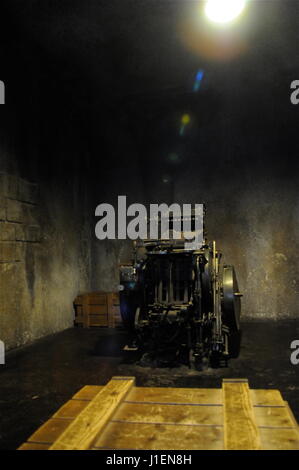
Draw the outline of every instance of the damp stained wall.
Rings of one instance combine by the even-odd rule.
[[[0,191],[1,197],[0,220],[0,335],[7,349],[28,343],[40,337],[71,327],[73,323],[73,301],[78,294],[88,290],[90,261],[89,236],[90,227],[82,219],[82,208],[79,215],[75,209],[75,201],[65,194],[57,192],[57,187],[44,189],[17,176],[0,173]]]
[[[77,295],[90,290],[90,246],[91,230],[90,211],[84,173],[77,168],[78,161],[73,159],[73,148],[66,137],[67,129],[67,121],[64,125],[60,141],[59,132],[45,147],[42,135],[42,125],[36,135],[31,123],[22,118],[20,127],[7,125],[2,127],[0,147],[0,339],[4,341],[6,350],[24,345],[44,336],[72,327],[74,314],[73,301]],[[78,149],[78,141],[72,138],[74,145]],[[72,158],[65,159],[68,151]],[[41,137],[42,146],[37,142]],[[84,166],[87,160],[81,159]],[[9,119],[9,112],[5,117]]]

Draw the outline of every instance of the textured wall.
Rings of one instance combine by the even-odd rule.
[[[16,113],[9,107],[4,107],[1,114],[0,154],[0,339],[4,341],[7,349],[13,348],[31,342],[40,337],[71,327],[73,323],[73,299],[81,292],[90,290],[90,256],[91,218],[86,171],[88,159],[86,152],[81,154],[81,146],[86,144],[79,131],[73,134],[74,127],[69,116],[60,112],[61,121],[57,123],[57,127],[52,127],[43,112],[36,109],[29,120],[25,108]],[[80,155],[75,157],[77,151]]]
[[[0,218],[0,282],[1,286],[0,297],[0,336],[8,349],[30,342],[39,337],[71,327],[73,319],[72,301],[78,293],[88,289],[90,271],[89,238],[90,226],[82,224],[82,205],[75,204],[74,198],[62,193],[57,188],[42,188],[19,177],[2,173],[0,177],[0,193],[1,197]]]
[[[242,308],[243,316],[257,319],[270,318],[275,320],[286,317],[295,319],[298,315],[298,267],[298,259],[294,254],[298,249],[298,236],[299,226],[297,217],[298,211],[297,185],[289,181],[288,185],[283,185],[279,179],[267,181],[259,179],[250,183],[243,179],[238,182],[227,177],[222,179],[211,181],[209,187],[202,183],[195,191],[197,178],[194,172],[190,177],[191,186],[188,190],[182,182],[178,192],[182,200],[204,200],[207,205],[207,228],[209,240],[216,240],[218,248],[223,254],[223,261],[229,264],[235,264],[240,289],[244,296],[242,300]]]
[[[298,318],[298,293],[299,265],[297,256],[299,228],[298,209],[298,140],[295,132],[297,115],[289,101],[288,93],[276,95],[275,104],[271,104],[272,87],[267,91],[261,86],[254,89],[239,89],[237,99],[235,93],[238,85],[236,81],[225,93],[225,97],[218,96],[209,98],[213,104],[207,125],[196,123],[190,136],[178,142],[169,118],[172,114],[167,98],[160,101],[165,104],[166,111],[157,119],[162,104],[150,106],[141,101],[136,107],[141,109],[144,116],[151,109],[152,121],[145,121],[139,126],[141,137],[138,144],[138,131],[135,140],[139,146],[140,162],[134,159],[127,140],[119,139],[123,154],[127,155],[125,169],[115,164],[107,173],[107,191],[98,191],[97,203],[104,202],[116,203],[116,195],[126,194],[129,201],[145,203],[153,202],[206,203],[207,209],[206,223],[209,240],[215,240],[227,263],[235,265],[240,289],[244,294],[242,303],[244,317],[258,319]],[[94,280],[101,288],[116,287],[118,282],[118,263],[129,259],[128,243],[121,241],[102,242],[94,239],[100,270],[93,270]],[[179,159],[171,168],[167,156],[175,149]],[[169,183],[163,183],[163,175],[170,174]],[[274,106],[282,109],[285,113],[275,113]],[[199,106],[203,98],[199,97],[198,103],[194,97],[195,107]],[[173,108],[180,107],[173,98]]]
[[[298,318],[299,270],[298,259],[296,255],[298,249],[299,223],[298,186],[291,182],[283,185],[279,179],[267,181],[259,180],[251,183],[243,181],[238,184],[234,181],[217,179],[208,187],[201,183],[200,174],[194,172],[187,174],[177,186],[175,201],[187,203],[205,202],[207,206],[206,224],[209,240],[216,240],[218,248],[223,254],[223,261],[228,264],[233,264],[236,270],[240,289],[244,296],[242,300],[242,312],[244,317],[258,319],[270,318],[276,320],[286,318]],[[98,258],[98,270],[93,271],[94,286],[104,290],[116,289],[118,282],[118,263],[129,261],[131,243],[118,240],[114,241],[104,241],[94,240],[95,249],[92,255]],[[108,202],[105,199],[99,202]],[[186,181],[191,182],[187,186]]]

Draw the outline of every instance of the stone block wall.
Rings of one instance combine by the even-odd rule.
[[[89,211],[85,211],[84,184],[78,189],[78,182],[71,179],[66,187],[56,182],[49,184],[36,184],[18,176],[2,172],[0,176],[0,340],[4,341],[6,350],[29,343],[41,337],[73,326],[73,300],[78,294],[89,290],[90,249],[89,236],[91,225],[85,216]]]
[[[27,181],[19,177],[1,173],[0,176],[0,263],[16,263],[24,261],[24,243],[41,243],[41,231],[38,219],[38,196],[39,192],[38,185]]]

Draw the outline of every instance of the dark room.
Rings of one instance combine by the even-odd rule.
[[[2,0],[0,8],[0,139],[0,450],[102,450],[102,465],[120,464],[134,467],[196,463],[197,451],[276,451],[299,450],[299,265],[298,261],[299,221],[299,0]]]

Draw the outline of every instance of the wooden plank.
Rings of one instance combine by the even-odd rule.
[[[258,428],[255,422],[255,417],[249,391],[248,383],[244,381],[240,382],[236,381],[232,382],[226,380],[222,383],[224,411],[224,448],[227,450],[257,450],[261,448],[260,436]]]
[[[166,450],[223,450],[223,428],[215,426],[207,427],[177,425],[122,423],[123,422],[112,423],[108,424],[104,432],[98,439],[95,444],[95,448],[115,449],[119,449]]]
[[[50,444],[54,442],[67,428],[71,421],[67,419],[50,419],[43,425],[33,434],[32,434],[28,440],[28,442],[40,443],[45,444]]]
[[[289,415],[294,427],[298,429],[299,431],[299,426],[297,421],[287,401],[285,401],[285,405],[288,411]]]
[[[115,322],[114,317],[109,311],[108,318],[108,327],[111,328],[115,328]]]
[[[81,305],[75,305],[75,310],[76,316],[83,316],[83,306]]]
[[[114,306],[118,306],[120,305],[120,301],[119,294],[118,292],[114,292],[110,294],[112,299],[112,303]]]
[[[70,400],[61,407],[52,417],[52,418],[73,419],[80,414],[87,405],[88,405],[89,401],[85,400]]]
[[[119,293],[114,293],[94,292],[81,295],[76,298],[74,303],[75,311],[75,325],[81,325],[86,328],[93,327],[109,327],[114,328],[117,326],[122,325],[122,321],[120,313],[119,298]]]
[[[134,385],[136,379],[130,378],[114,377],[92,400],[82,412],[75,419],[51,447],[49,450],[84,450],[89,448],[99,433],[103,431],[108,422],[111,418],[119,405]]]
[[[20,450],[48,450],[49,446],[49,445],[46,444],[30,443],[27,442],[23,444],[17,449]]]
[[[223,426],[223,418],[222,407],[208,406],[179,405],[160,404],[122,403],[113,418],[113,421],[120,421],[140,423],[169,424],[199,425],[204,426]]]
[[[82,305],[83,299],[83,295],[81,295],[83,294],[79,295],[75,298],[74,303],[75,307],[77,305]]]
[[[277,390],[249,390],[247,379],[223,380],[223,389],[133,388],[134,378],[114,377],[107,386],[85,386],[54,414],[52,418],[42,426],[21,446],[19,450],[74,449],[87,449],[91,448],[110,449],[188,450],[195,449],[274,449],[299,450],[299,436],[298,425],[288,406]]]
[[[108,326],[111,328],[115,328],[117,320],[117,316],[119,315],[120,317],[119,294],[115,293],[110,293],[108,294],[107,295],[108,315],[108,322],[109,322]]]
[[[251,398],[253,406],[284,406],[284,401],[282,397],[280,392],[277,390],[262,390],[264,389],[258,390],[252,390],[251,388],[250,393]]]
[[[92,385],[88,385],[86,386],[85,386],[76,393],[72,398],[72,399],[87,400],[92,400],[99,392],[103,387],[104,386]]]
[[[299,450],[299,431],[295,428],[260,428],[260,432],[262,448],[264,450]]]
[[[215,405],[222,406],[222,393],[221,389],[202,389],[180,388],[139,387],[141,388],[135,388],[130,392],[130,396],[125,401],[145,403],[143,402],[152,403],[168,403],[200,405]]]
[[[106,317],[106,318],[108,317],[108,313],[107,306],[105,305],[101,305],[89,304],[89,314],[92,315],[102,315]]]
[[[83,311],[83,325],[85,328],[89,328],[89,304],[87,298],[87,296],[83,296],[83,305],[82,303]]]
[[[108,294],[106,293],[89,293],[91,294],[87,294],[87,300],[90,306],[91,305],[97,305],[97,306],[101,305],[106,307],[106,311],[107,309],[107,298]]]
[[[101,315],[103,314],[96,315],[98,314],[91,314],[90,312],[89,317],[89,325],[90,327],[95,326],[103,326],[107,327],[108,325],[108,318],[107,314]]]
[[[294,424],[288,411],[287,407],[274,407],[276,406],[268,407],[255,407],[254,409],[255,419],[258,426],[266,427],[270,427],[287,428],[294,427]]]

